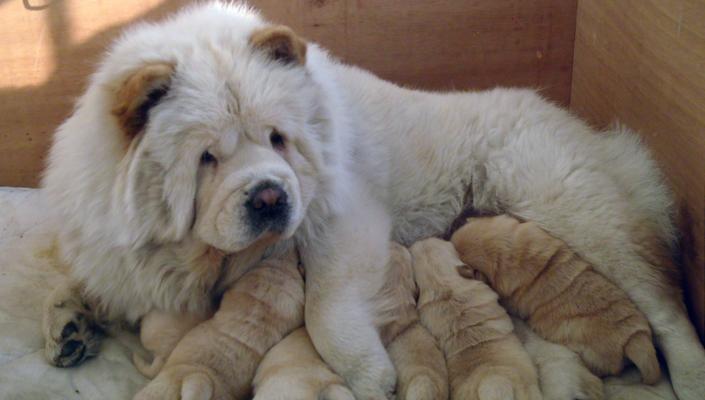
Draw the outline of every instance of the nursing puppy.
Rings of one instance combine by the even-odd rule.
[[[254,400],[355,400],[353,394],[345,385],[344,380],[327,366],[315,349],[305,328],[299,328],[269,350],[258,367],[254,380]]]
[[[390,259],[386,267],[385,284],[374,301],[376,305],[377,323],[381,328],[381,336],[397,372],[397,400],[440,400],[448,398],[448,377],[444,355],[433,337],[420,322],[415,297],[418,292],[413,273],[411,255],[406,248],[396,243],[390,243]]]
[[[235,283],[233,287],[225,293],[215,316],[188,332],[179,342],[167,360],[160,374],[135,396],[135,400],[154,400],[168,398],[179,398],[183,400],[200,399],[245,399],[251,392],[253,379],[257,368],[265,353],[289,333],[303,324],[303,280],[298,269],[298,258],[293,250],[282,259],[269,259],[261,263]]]
[[[492,217],[470,218],[465,225],[455,232],[451,239],[465,265],[460,270],[462,275],[477,278],[476,270],[497,292],[508,311],[526,320],[529,326],[543,338],[566,346],[578,353],[593,372],[601,376],[620,374],[627,359],[633,362],[640,371],[645,383],[652,384],[660,380],[660,368],[652,342],[652,333],[647,321],[622,290],[594,271],[590,264],[578,256],[563,242],[549,235],[532,222],[520,223],[517,219],[504,215]]]
[[[411,246],[415,278],[420,290],[418,305],[422,322],[439,341],[446,357],[451,391],[451,399],[464,400],[508,400],[517,399],[538,400],[542,398],[534,365],[518,339],[514,334],[511,319],[497,302],[497,295],[486,285],[479,281],[464,280],[458,274],[457,267],[462,264],[451,243],[436,239],[426,239]]]
[[[213,300],[276,244],[295,242],[307,270],[305,319],[311,339],[324,360],[344,378],[359,399],[388,397],[396,383],[395,371],[377,330],[372,302],[382,283],[390,239],[406,244],[443,233],[463,209],[507,212],[536,222],[593,264],[596,270],[621,286],[651,322],[681,400],[705,398],[705,353],[686,315],[670,258],[674,237],[670,196],[651,157],[632,134],[622,129],[600,134],[530,90],[499,89],[482,92],[441,94],[400,88],[359,69],[339,63],[318,46],[304,41],[288,28],[272,25],[247,7],[214,3],[196,5],[161,23],[139,25],[123,34],[106,54],[70,118],[57,130],[43,182],[44,195],[62,220],[58,244],[80,292],[68,295],[97,303],[102,318],[135,321],[153,309],[169,312],[200,312],[212,310]],[[47,318],[55,328],[47,335],[47,359],[58,365],[74,365],[84,359],[85,343],[70,343],[60,333],[81,315],[79,308],[49,309]]]

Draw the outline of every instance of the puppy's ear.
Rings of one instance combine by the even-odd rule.
[[[266,52],[270,58],[288,64],[293,64],[304,65],[306,61],[306,51],[307,49],[305,41],[299,37],[289,28],[285,26],[279,25],[277,26],[271,26],[260,29],[254,32],[250,37],[250,44],[255,48]]]
[[[164,63],[152,63],[144,66],[131,74],[119,87],[115,95],[115,102],[111,112],[117,117],[120,126],[130,139],[135,137],[147,124],[149,112],[168,92],[174,71],[174,64]]]

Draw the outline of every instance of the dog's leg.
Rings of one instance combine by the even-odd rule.
[[[382,343],[372,317],[354,292],[343,285],[331,285],[322,292],[309,295],[315,284],[308,279],[305,312],[307,330],[311,331],[311,338],[317,350],[325,361],[339,374],[344,378],[358,399],[381,400],[389,398],[393,391],[396,381],[396,374],[392,363]]]
[[[59,367],[69,367],[79,364],[87,358],[96,355],[99,349],[101,336],[100,329],[94,320],[93,315],[82,299],[78,286],[68,281],[64,281],[53,290],[44,303],[42,326],[45,343],[44,353],[48,362]]]
[[[520,319],[512,318],[516,333],[535,364],[539,374],[541,389],[545,400],[563,400],[567,399],[586,400],[602,400],[604,396],[603,384],[600,378],[592,374],[582,362],[577,354],[563,346],[545,341],[537,335]]]
[[[396,373],[375,326],[375,317],[371,301],[384,281],[385,266],[389,257],[390,221],[382,206],[366,197],[358,199],[345,215],[338,216],[325,225],[325,235],[318,235],[314,246],[309,242],[299,242],[299,249],[306,272],[306,296],[305,319],[312,341],[324,360],[340,375],[345,379],[357,398],[381,400],[390,397],[395,387]]]

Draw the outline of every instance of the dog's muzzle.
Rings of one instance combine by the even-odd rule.
[[[247,200],[244,205],[246,210],[247,222],[253,234],[258,235],[267,231],[279,234],[283,233],[288,226],[290,218],[291,208],[289,201],[289,197],[281,184],[268,180],[258,184],[251,189]]]

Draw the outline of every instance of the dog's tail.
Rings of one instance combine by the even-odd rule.
[[[640,372],[644,383],[649,385],[657,383],[660,380],[661,374],[660,368],[651,336],[648,332],[641,331],[633,335],[628,341],[625,346],[625,356],[634,363]]]

